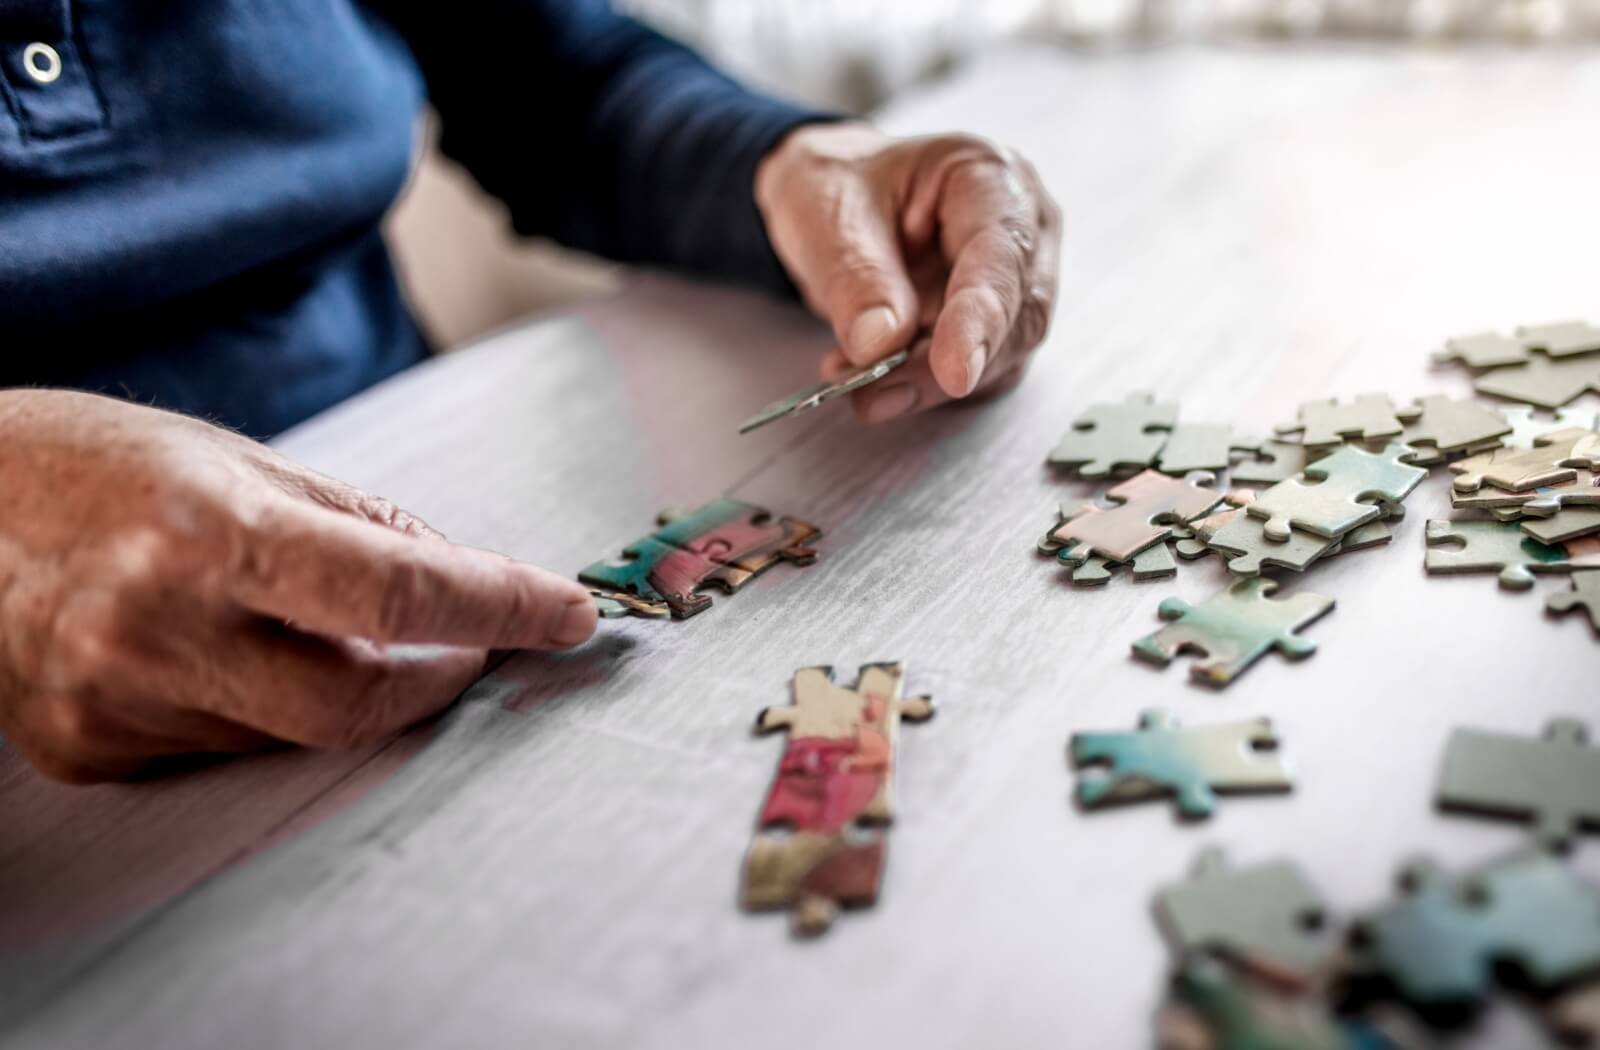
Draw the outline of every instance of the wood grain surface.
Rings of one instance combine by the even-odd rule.
[[[13,1047],[965,1047],[1145,1046],[1166,958],[1148,907],[1153,889],[1180,877],[1207,843],[1244,862],[1282,855],[1302,862],[1341,914],[1383,900],[1398,862],[1420,852],[1463,866],[1522,841],[1518,826],[1437,814],[1429,799],[1445,739],[1456,724],[1532,733],[1558,712],[1594,721],[1600,648],[1580,618],[1547,619],[1539,596],[1566,583],[1554,576],[1518,596],[1486,577],[1424,577],[1422,522],[1447,511],[1443,476],[1417,491],[1392,546],[1332,559],[1284,585],[1335,597],[1335,612],[1309,629],[1321,651],[1300,665],[1271,656],[1221,694],[1130,659],[1164,595],[1200,600],[1225,582],[1219,562],[1184,563],[1177,580],[1076,590],[1032,549],[1058,503],[1092,491],[1052,477],[1042,459],[1079,409],[1144,388],[1181,402],[1184,420],[1231,423],[1263,437],[1307,398],[1469,392],[1463,374],[1428,369],[1428,354],[1451,334],[1600,313],[1597,281],[1600,61],[1584,55],[1172,51],[1075,59],[1032,51],[998,56],[899,103],[883,120],[897,131],[971,128],[1032,156],[1069,216],[1061,311],[1027,384],[1004,399],[867,431],[838,407],[737,438],[741,418],[811,378],[828,337],[796,308],[656,277],[419,368],[302,427],[279,444],[313,466],[391,496],[449,534],[570,572],[642,535],[658,508],[729,493],[823,525],[822,558],[809,570],[782,566],[687,623],[612,622],[577,653],[516,658],[441,719],[374,756],[279,756],[212,767],[175,782],[84,790],[45,786],[0,751],[0,1041]],[[800,666],[905,660],[908,691],[934,694],[940,717],[904,737],[884,899],[814,943],[792,942],[781,915],[749,917],[734,907],[740,861],[783,741],[753,738],[750,724]],[[1290,796],[1226,799],[1211,822],[1185,827],[1157,803],[1083,815],[1072,808],[1064,745],[1073,729],[1122,729],[1155,704],[1194,722],[1272,716],[1298,779]],[[1532,1039],[1524,1019],[1497,1015],[1485,1046]],[[1592,844],[1575,861],[1600,876]]]

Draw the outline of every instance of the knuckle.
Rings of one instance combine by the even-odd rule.
[[[78,761],[100,741],[104,735],[102,722],[89,704],[70,696],[50,696],[37,702],[37,736],[47,742],[51,751],[59,756]]]
[[[374,641],[397,641],[416,630],[419,619],[429,607],[428,574],[418,562],[407,558],[391,559],[386,567],[377,594],[377,605],[372,620],[377,635]]]
[[[1036,290],[1024,299],[1014,326],[1015,340],[1019,348],[1025,350],[1031,349],[1043,341],[1048,331],[1052,313],[1051,303]]]
[[[48,684],[71,691],[83,692],[101,689],[115,679],[123,668],[128,639],[126,608],[131,604],[127,593],[98,591],[79,595],[62,606],[53,623],[50,650],[54,657],[48,676]]]

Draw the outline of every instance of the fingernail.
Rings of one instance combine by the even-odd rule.
[[[986,342],[980,342],[970,350],[966,361],[967,375],[967,386],[966,393],[970,394],[977,386],[982,376],[988,358],[988,348]]]
[[[870,424],[882,423],[903,415],[913,408],[917,399],[917,392],[911,384],[900,383],[886,387],[875,393],[865,410],[865,420]]]
[[[586,591],[580,600],[569,600],[551,637],[552,643],[562,646],[574,646],[588,639],[594,632],[598,618],[598,609]]]
[[[859,360],[878,348],[894,331],[897,325],[896,315],[890,307],[880,305],[867,309],[859,315],[851,325],[848,338],[851,355]]]

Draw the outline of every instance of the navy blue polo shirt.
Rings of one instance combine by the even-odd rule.
[[[423,0],[0,0],[0,385],[54,385],[99,390],[209,418],[266,437],[421,359],[425,345],[401,297],[377,226],[408,177],[419,110],[430,100],[442,116],[444,149],[508,206],[516,229],[608,256],[779,288],[787,285],[752,199],[753,172],[761,156],[792,126],[817,115],[752,94],[719,74],[688,50],[594,0]]]

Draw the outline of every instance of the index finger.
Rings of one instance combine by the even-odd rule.
[[[979,385],[985,365],[1003,350],[1018,315],[1027,288],[1031,262],[1040,234],[1038,215],[1025,188],[1001,158],[970,160],[948,176],[939,208],[945,253],[953,262],[943,307],[934,327],[931,365],[941,387],[954,398],[968,395]]]
[[[233,540],[221,589],[232,601],[259,614],[291,622],[300,630],[326,635],[359,637],[381,642],[435,643],[483,648],[549,648],[575,645],[593,634],[597,613],[586,588],[551,572],[492,553],[433,538],[412,537],[355,517],[287,498],[274,500],[258,510]]]

